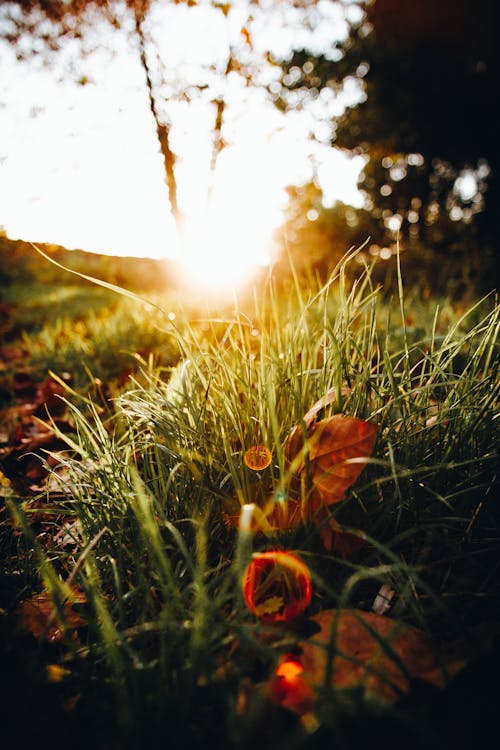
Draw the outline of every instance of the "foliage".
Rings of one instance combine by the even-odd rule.
[[[157,364],[170,365],[177,361],[179,355],[175,344],[161,329],[164,321],[152,312],[145,316],[146,303],[125,301],[109,289],[97,286],[78,275],[93,273],[106,283],[124,285],[136,293],[160,299],[173,315],[177,305],[173,291],[174,267],[166,261],[105,256],[54,246],[42,246],[47,257],[67,268],[67,285],[60,285],[61,269],[43,259],[29,243],[0,238],[2,288],[0,307],[0,329],[3,345],[0,349],[0,405],[11,402],[21,395],[36,391],[37,383],[43,381],[51,370],[65,376],[77,389],[87,387],[93,393],[100,378],[108,389],[110,381],[119,380],[126,381],[130,373],[139,368],[141,359],[154,351]],[[40,406],[33,394],[33,411]]]
[[[255,297],[253,306],[194,320],[164,321],[182,356],[178,366],[165,370],[149,358],[107,411],[98,401],[68,389],[63,397],[69,429],[60,427],[55,417],[44,420],[64,446],[46,456],[54,459],[44,491],[20,497],[14,475],[2,490],[14,524],[4,530],[25,541],[11,561],[20,574],[36,562],[39,578],[36,620],[40,657],[48,667],[55,712],[65,704],[63,726],[82,727],[81,742],[111,749],[169,742],[200,748],[215,743],[228,748],[314,747],[335,741],[361,747],[361,734],[379,720],[401,740],[416,736],[415,748],[455,736],[453,729],[440,723],[410,680],[409,701],[392,704],[378,691],[367,697],[345,685],[332,691],[325,675],[319,687],[314,677],[315,715],[307,720],[272,701],[261,685],[272,679],[283,656],[309,638],[307,655],[327,664],[336,647],[334,631],[325,625],[320,646],[314,646],[314,618],[333,609],[360,611],[391,670],[405,674],[406,633],[421,632],[443,641],[470,636],[477,625],[495,626],[498,610],[498,511],[493,500],[498,452],[498,308],[487,298],[458,315],[449,308],[422,311],[421,330],[410,327],[400,278],[399,307],[384,305],[367,274],[350,283],[343,264],[323,287],[301,287],[291,275],[286,293],[277,295],[273,279]],[[377,443],[363,452],[363,473],[357,471],[343,500],[327,506],[330,517],[365,542],[346,556],[326,550],[316,525],[307,523],[253,534],[227,525],[224,508],[236,498],[240,507],[257,502],[271,490],[285,503],[293,488],[286,455],[287,438],[300,430],[305,451],[314,442],[311,419],[333,426],[339,417],[377,424]],[[241,582],[252,553],[272,549],[296,553],[310,572],[313,594],[307,611],[290,624],[261,622],[246,611]],[[390,616],[381,628],[370,613],[381,586],[391,588]],[[32,621],[16,605],[30,598],[26,588],[3,607],[28,634]],[[252,446],[267,446],[273,460],[256,471],[244,459]],[[48,645],[40,636],[39,621],[44,612],[64,639]],[[400,639],[382,645],[392,619],[401,623]],[[306,470],[300,474],[305,498],[316,485]],[[445,705],[448,687],[442,687],[436,700]],[[417,635],[415,643],[426,653],[426,637]],[[45,594],[54,607],[47,614]],[[64,522],[67,534],[57,537]],[[422,712],[429,721],[422,730]]]
[[[492,1],[470,2],[415,3],[379,0],[366,6],[365,13],[344,47],[344,55],[333,59],[308,49],[299,50],[283,63],[284,73],[278,104],[289,111],[299,106],[321,109],[320,105],[350,81],[358,99],[330,124],[331,142],[337,147],[366,157],[367,163],[360,177],[360,187],[366,198],[365,209],[352,221],[344,221],[344,230],[354,235],[354,245],[370,237],[375,249],[388,248],[394,252],[397,243],[413,257],[416,264],[422,254],[432,254],[448,269],[462,269],[465,284],[488,291],[496,285],[496,206],[498,202],[499,143],[496,111],[492,94],[495,84],[495,55]],[[342,217],[342,209],[325,213],[321,217],[333,235]]]
[[[312,183],[298,188],[289,188],[290,200],[284,223],[278,232],[278,242],[285,250],[281,259],[281,272],[286,274],[288,257],[292,258],[298,272],[307,277],[318,275],[326,281],[332,268],[342,257],[346,245],[354,248],[362,244],[362,250],[357,256],[357,264],[370,266],[372,279],[383,287],[385,296],[397,295],[398,275],[397,269],[399,253],[408,288],[414,295],[418,292],[423,299],[442,294],[456,302],[475,299],[483,288],[495,289],[495,277],[488,265],[487,259],[482,259],[478,273],[474,258],[477,239],[473,226],[449,221],[444,228],[440,222],[433,225],[432,244],[426,244],[417,237],[407,236],[400,239],[400,230],[380,232],[379,218],[368,208],[356,208],[339,202],[331,207],[324,207],[322,191]],[[353,275],[360,272],[360,268],[352,268]]]

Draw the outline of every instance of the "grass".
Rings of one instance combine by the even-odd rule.
[[[5,339],[22,350],[29,361],[30,370],[35,376],[42,377],[50,370],[60,374],[68,371],[72,376],[75,387],[81,389],[97,378],[109,382],[136,369],[143,358],[154,352],[156,364],[164,366],[176,362],[179,356],[175,338],[165,332],[165,316],[137,300],[124,299],[111,290],[94,285],[42,285],[32,282],[12,284],[3,291],[3,303],[11,309]],[[174,295],[163,295],[162,300],[167,312],[177,308]]]
[[[489,298],[458,314],[447,304],[417,311],[406,307],[402,282],[394,304],[381,303],[368,271],[353,283],[346,261],[323,286],[304,288],[294,276],[278,294],[272,280],[255,295],[252,305],[199,318],[182,311],[175,317],[119,305],[105,317],[96,312],[85,319],[85,341],[101,352],[113,347],[135,352],[140,338],[149,352],[167,347],[168,357],[135,356],[139,367],[108,409],[70,388],[65,401],[74,431],[58,434],[68,447],[52,477],[53,496],[46,497],[47,518],[41,524],[30,503],[11,495],[6,499],[17,529],[19,575],[31,583],[34,569],[53,600],[65,635],[61,644],[29,644],[22,659],[35,658],[40,695],[51,694],[51,715],[61,731],[79,732],[77,742],[105,749],[148,746],[220,747],[313,748],[332,744],[356,748],[382,730],[389,746],[429,747],[460,738],[460,732],[446,724],[448,694],[411,692],[406,704],[390,706],[352,691],[331,691],[319,696],[314,727],[298,723],[294,715],[257,698],[244,709],[246,694],[270,676],[294,631],[267,626],[247,613],[241,594],[241,575],[252,551],[276,548],[297,551],[310,568],[315,592],[307,615],[340,606],[369,611],[380,586],[387,583],[395,593],[390,616],[446,642],[470,635],[478,625],[498,622],[499,513],[494,500],[498,459],[498,307]],[[308,524],[250,537],[227,524],[226,513],[270,496],[285,498],[295,490],[284,450],[287,437],[312,405],[332,388],[346,388],[327,410],[378,424],[377,443],[367,466],[342,503],[329,507],[335,519],[365,542],[347,559],[325,549],[315,525]],[[60,348],[60,331],[65,329],[72,352],[80,345],[68,323],[48,323],[30,342],[31,350],[60,351],[61,359],[47,360],[57,370],[70,355]],[[266,444],[274,458],[262,472],[249,471],[242,457],[255,444]],[[84,603],[75,605],[85,624],[76,640],[63,604],[72,597],[72,586],[83,592]],[[66,679],[47,686],[39,664],[63,666]],[[52,542],[64,519],[72,537],[64,547]],[[431,711],[434,701],[442,708],[439,718]]]

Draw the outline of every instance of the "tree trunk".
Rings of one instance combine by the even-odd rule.
[[[145,74],[148,93],[150,110],[155,122],[157,138],[163,158],[166,181],[171,210],[178,231],[179,239],[182,239],[184,224],[184,218],[178,203],[178,193],[175,172],[175,164],[176,158],[170,146],[170,126],[163,124],[160,120],[146,50],[146,42],[142,25],[144,18],[137,10],[135,16],[135,28],[139,45],[140,60]]]

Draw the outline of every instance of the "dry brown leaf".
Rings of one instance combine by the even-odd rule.
[[[411,679],[424,680],[440,688],[444,687],[450,678],[466,664],[465,658],[450,660],[442,650],[423,631],[387,617],[359,610],[326,610],[310,618],[321,629],[310,638],[300,643],[301,653],[297,658],[301,667],[300,679],[314,690],[324,683],[329,652],[329,643],[333,644],[333,661],[331,667],[331,686],[338,689],[361,687],[367,694],[392,704],[409,691]],[[293,684],[288,691],[282,686],[282,705],[299,714],[305,709],[303,698],[306,690],[302,684],[298,693],[299,699],[295,700]]]
[[[304,421],[307,427],[310,427],[320,412],[327,407],[339,401],[337,388],[333,387],[310,408],[304,417]],[[341,397],[347,398],[352,392],[351,388],[345,387],[341,387]]]
[[[314,422],[317,421],[317,417],[322,410],[334,403],[338,401],[338,392],[336,388],[331,388],[326,394],[313,404],[313,405],[304,416],[303,421],[307,432],[310,429]],[[291,456],[297,455],[301,449],[303,444],[303,432],[302,425],[297,425],[292,431],[289,436],[285,447],[285,451],[289,451]],[[340,394],[346,398],[351,392],[351,388],[343,387]]]
[[[251,531],[269,533],[277,530],[289,528],[311,521],[318,525],[325,547],[345,557],[358,549],[364,543],[360,537],[343,531],[338,523],[325,512],[329,505],[343,501],[346,492],[361,474],[373,450],[378,427],[373,423],[341,415],[335,415],[316,421],[321,411],[337,401],[337,389],[333,388],[313,405],[304,417],[304,425],[297,425],[290,434],[284,446],[284,454],[292,473],[289,497],[282,498],[270,494],[265,498],[257,491],[253,500],[255,507],[251,522]],[[237,498],[226,501],[224,517],[228,525],[237,527],[241,508]],[[342,396],[348,396],[351,390],[343,387]],[[308,438],[304,441],[304,426]]]
[[[373,423],[358,419],[341,415],[335,415],[315,423],[309,430],[307,443],[304,448],[302,439],[293,438],[292,443],[285,446],[285,456],[299,475],[308,469],[314,490],[312,505],[313,511],[322,505],[329,505],[342,501],[347,490],[358,478],[365,467],[366,461],[372,453],[376,438],[377,426]],[[292,453],[291,444],[294,450],[298,448],[297,453]]]
[[[52,643],[58,643],[62,641],[64,636],[64,629],[62,624],[58,621],[52,600],[47,592],[41,592],[20,603],[15,612],[20,630],[31,633],[37,640]],[[64,613],[68,628],[75,631],[85,625],[85,621],[73,608],[73,604],[86,602],[86,594],[73,587],[72,592],[72,601],[64,602]]]

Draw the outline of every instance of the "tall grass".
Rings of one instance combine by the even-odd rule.
[[[274,547],[297,550],[311,569],[315,591],[309,613],[337,606],[370,609],[380,585],[387,582],[396,593],[392,615],[442,638],[454,638],[479,622],[493,618],[498,602],[498,511],[493,499],[498,457],[499,311],[492,300],[483,300],[461,315],[437,308],[416,328],[405,305],[403,285],[393,306],[381,304],[368,272],[352,282],[345,263],[319,288],[303,288],[292,273],[287,290],[278,294],[272,278],[255,296],[252,307],[214,315],[177,324],[164,315],[164,335],[181,353],[179,365],[166,368],[144,358],[141,369],[108,412],[70,392],[65,402],[75,428],[72,435],[60,433],[68,448],[53,476],[60,516],[74,521],[70,550],[45,547],[32,535],[43,582],[60,606],[69,595],[68,581],[86,594],[83,612],[87,625],[76,642],[68,626],[66,644],[57,655],[81,686],[74,715],[101,732],[101,747],[137,747],[146,736],[159,745],[167,740],[191,747],[247,747],[255,740],[268,747],[312,747],[313,739],[286,716],[241,711],[241,688],[268,677],[291,633],[263,626],[246,612],[241,599],[241,572],[252,550]],[[308,524],[250,538],[228,524],[227,516],[247,504],[275,496],[286,502],[292,479],[283,453],[286,438],[310,407],[332,387],[340,394],[325,413],[337,412],[375,422],[379,427],[374,456],[344,501],[331,507],[334,517],[366,542],[357,553],[346,559],[325,550],[316,528]],[[272,465],[260,472],[250,471],[242,460],[246,450],[259,443],[272,450]],[[11,499],[10,508],[28,537],[29,503],[22,511]],[[341,734],[342,715],[332,705],[329,732]],[[268,739],[257,727],[268,725]]]

